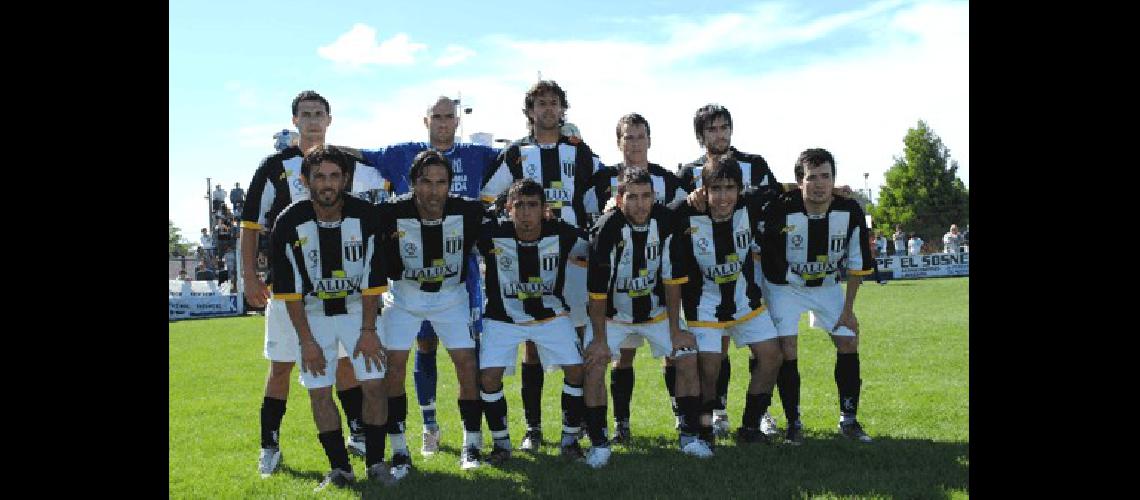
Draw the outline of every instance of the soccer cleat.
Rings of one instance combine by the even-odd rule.
[[[580,461],[586,457],[577,440],[568,445],[561,446],[560,455],[564,458],[569,460]]]
[[[682,448],[682,452],[687,455],[693,456],[699,458],[708,458],[713,456],[713,451],[708,443],[701,439],[695,439]]]
[[[520,450],[532,452],[538,452],[543,440],[543,436],[541,430],[535,429],[528,429],[524,435],[524,437],[520,446]]]
[[[467,470],[479,467],[481,464],[481,453],[479,449],[474,447],[467,447],[462,451],[460,459],[460,466],[461,470]]]
[[[770,444],[770,438],[759,430],[754,428],[741,427],[737,429],[736,436],[737,443],[755,443]]]
[[[322,481],[314,491],[317,492],[324,490],[331,485],[342,488],[350,485],[355,481],[355,477],[351,471],[344,471],[338,468],[334,468],[327,473]]]
[[[278,448],[262,448],[260,453],[258,469],[262,478],[267,478],[272,474],[280,467],[282,460],[282,454]]]
[[[698,434],[698,438],[703,441],[711,448],[715,448],[715,441],[716,437],[714,432],[711,430],[711,426],[706,428],[702,428]]]
[[[802,428],[802,424],[790,424],[788,429],[784,438],[784,443],[788,445],[799,446],[803,444],[804,440]]]
[[[586,455],[586,464],[595,469],[605,466],[608,462],[611,455],[611,449],[607,446],[595,446],[590,448]]]
[[[873,441],[871,437],[865,433],[858,421],[853,421],[849,424],[840,423],[838,427],[840,435],[864,443],[870,443]]]
[[[403,479],[410,471],[412,467],[411,457],[405,453],[394,453],[391,462],[391,475],[397,480]]]
[[[349,453],[358,457],[363,458],[366,456],[366,450],[365,437],[363,433],[352,433],[346,442],[346,448]]]
[[[422,435],[423,439],[423,442],[421,450],[421,455],[426,456],[431,456],[438,452],[439,449],[440,433],[439,429],[431,430],[425,430]]]
[[[392,474],[388,465],[383,462],[375,463],[367,469],[367,477],[369,481],[376,482],[384,486],[389,486],[395,484],[398,480]]]
[[[614,435],[613,439],[611,440],[613,443],[628,444],[631,438],[631,430],[628,422],[617,421],[619,422],[615,422]]]
[[[716,437],[724,438],[729,436],[730,432],[730,428],[727,415],[722,416],[718,415],[714,417],[712,424],[713,432]]]
[[[780,430],[776,422],[769,412],[765,411],[760,422],[760,431],[770,438],[774,437],[779,434]]]
[[[511,448],[503,448],[498,446],[494,446],[490,454],[488,455],[487,460],[491,465],[500,465],[506,462],[511,456]]]

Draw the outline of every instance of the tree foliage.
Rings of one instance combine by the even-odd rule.
[[[958,162],[950,159],[949,149],[924,121],[920,120],[916,127],[909,129],[904,139],[904,151],[902,157],[895,157],[894,165],[885,173],[886,185],[880,187],[879,202],[873,212],[875,226],[883,234],[888,236],[893,233],[896,224],[901,225],[904,232],[919,234],[926,242],[939,241],[952,224],[958,224],[963,231],[969,222],[969,192],[957,174]]]
[[[185,256],[189,254],[189,243],[183,242],[180,233],[180,228],[176,227],[168,218],[168,230],[169,234],[168,243],[168,252],[170,256],[179,255]]]

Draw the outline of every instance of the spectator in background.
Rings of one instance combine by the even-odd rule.
[[[877,252],[876,257],[886,255],[888,255],[887,248],[887,241],[885,237],[881,235],[879,231],[875,229],[874,233],[874,237],[872,242],[875,247]]]
[[[916,256],[921,255],[922,251],[923,240],[916,234],[912,233],[911,237],[908,242],[909,250],[909,255]]]
[[[221,186],[221,184],[217,184],[215,190],[212,194],[213,205],[212,203],[213,210],[217,211],[218,210],[225,205],[226,192]]]
[[[213,237],[208,232],[207,228],[201,228],[200,246],[199,248],[202,252],[199,258],[213,259],[215,251],[214,253],[215,246]]]
[[[183,269],[179,271],[179,273],[178,280],[183,281],[190,281],[190,279],[185,269]]]
[[[214,271],[206,267],[206,263],[200,260],[197,265],[195,279],[197,281],[209,281],[217,279]]]
[[[241,214],[244,201],[245,192],[240,186],[240,183],[235,183],[234,188],[230,190],[229,195],[230,201],[233,208],[233,214]]]
[[[235,249],[231,246],[224,254],[224,260],[226,269],[229,270],[229,280],[231,283],[231,289],[232,293],[236,293],[236,278],[238,275],[237,270]]]
[[[893,235],[894,245],[894,251],[892,255],[899,256],[906,255],[906,234],[901,230],[901,225],[896,225],[896,230]]]
[[[216,263],[216,278],[219,286],[226,281],[230,279],[231,274],[228,268],[226,268],[223,260],[219,258]]]
[[[955,224],[951,224],[949,232],[945,233],[943,237],[943,253],[959,253],[962,242],[962,237],[958,230],[958,226]]]
[[[962,235],[962,243],[964,252],[969,252],[969,236],[970,228],[969,230],[969,223],[966,230]]]
[[[224,255],[227,251],[233,247],[233,231],[228,218],[224,218],[219,221],[215,231],[217,242],[217,253]]]
[[[886,253],[886,239],[878,233],[878,229],[868,233],[869,243],[869,248],[872,254],[873,264],[873,268],[872,277],[877,284],[885,285],[886,281],[881,277],[877,263],[877,258]]]

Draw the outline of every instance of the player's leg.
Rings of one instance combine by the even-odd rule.
[[[258,469],[262,477],[267,477],[280,467],[283,457],[280,448],[280,426],[286,409],[291,373],[298,357],[298,342],[296,333],[281,301],[277,300],[270,300],[266,310],[264,355],[270,362],[260,414],[261,442]]]
[[[610,375],[610,391],[613,402],[614,420],[615,424],[613,442],[618,443],[627,443],[631,436],[630,419],[630,408],[635,380],[633,365],[637,348],[643,341],[640,336],[626,334],[619,345],[619,354]],[[612,339],[612,332],[608,332],[608,339]],[[610,323],[611,326],[619,323]]]
[[[700,386],[701,410],[699,437],[711,447],[714,443],[715,437],[712,425],[713,411],[717,405],[717,382],[722,361],[724,357],[721,350],[721,339],[723,335],[723,330],[718,328],[690,327],[690,331],[695,335],[698,348],[698,367]]]
[[[301,384],[308,389],[314,421],[318,430],[318,438],[329,462],[331,470],[325,477],[318,489],[322,489],[330,485],[343,486],[355,480],[353,474],[340,424],[341,420],[332,395],[337,363],[337,337],[332,327],[333,323],[328,318],[311,315],[309,321],[315,341],[320,346],[326,362],[323,376],[301,369]]]
[[[436,358],[437,348],[439,343],[437,333],[429,321],[423,321],[416,338],[416,346],[413,377],[417,400],[421,410],[423,425],[423,439],[422,454],[431,455],[437,451],[440,432],[436,417],[437,365]]]
[[[680,429],[681,423],[681,417],[682,413],[679,408],[679,404],[676,398],[676,369],[674,365],[674,358],[667,357],[663,360],[662,367],[662,371],[665,384],[670,400],[672,410],[675,417],[675,428]]]
[[[359,382],[354,375],[351,361],[346,350],[342,344],[338,349],[338,358],[336,366],[336,383],[337,395],[348,423],[349,437],[346,444],[349,452],[362,458],[366,456],[366,441],[363,429],[362,409],[363,393]]]
[[[605,375],[610,363],[606,361],[584,366],[585,374],[585,420],[587,433],[593,446],[587,456],[587,463],[594,467],[604,466],[608,461],[610,454],[610,441],[606,433],[607,399],[605,383]],[[628,338],[630,330],[625,324],[609,322],[607,326],[607,343],[606,350],[611,360],[617,358],[620,348]],[[593,342],[593,332],[592,325],[587,325],[586,342]],[[625,417],[628,419],[628,409]]]
[[[421,324],[422,319],[396,301],[390,291],[383,295],[385,308],[379,319],[382,325],[380,329],[381,341],[387,353],[385,382],[387,391],[388,418],[385,426],[392,453],[391,463],[393,474],[397,479],[402,479],[411,469],[412,463],[406,440],[406,421],[407,413],[406,374],[408,358]]]
[[[762,417],[766,412],[771,402],[773,389],[782,360],[782,355],[779,342],[776,338],[776,332],[769,316],[766,312],[740,325],[734,327],[740,340],[739,344],[748,345],[757,362],[756,368],[751,374],[751,378],[746,395],[746,402],[741,425],[736,436],[743,442],[770,442],[770,437],[760,430]]]
[[[366,364],[363,354],[351,359],[349,366],[355,379],[359,381],[362,397],[362,424],[366,447],[365,464],[368,479],[383,484],[391,484],[397,480],[387,463],[383,460],[385,447],[386,427],[388,418],[388,391],[386,377],[386,360],[379,366]],[[349,315],[337,317],[337,334],[342,346],[349,346],[349,350],[354,351],[361,335],[359,315]]]
[[[731,377],[731,365],[729,357],[729,337],[724,335],[721,339],[721,364],[716,381],[716,399],[713,411],[713,427],[714,431],[718,437],[728,437],[730,428],[727,410],[728,389]]]
[[[524,327],[529,339],[533,341],[542,363],[547,366],[561,366],[564,373],[564,382],[562,387],[561,402],[563,425],[560,447],[562,456],[573,459],[583,458],[583,453],[578,443],[585,410],[583,383],[584,377],[582,347],[569,318],[564,316],[555,318],[545,323]]]
[[[543,442],[541,427],[541,399],[544,382],[544,370],[534,343],[528,340],[525,344],[521,372],[521,384],[520,393],[524,410],[524,415],[527,427],[520,449],[528,451],[537,451]]]
[[[492,451],[487,457],[487,461],[493,464],[500,464],[510,458],[512,446],[507,425],[508,406],[504,396],[502,379],[506,368],[514,366],[517,355],[518,344],[523,342],[525,338],[517,325],[491,320],[483,319],[483,330],[479,343],[480,395],[483,410],[493,441]]]
[[[780,366],[776,383],[787,424],[787,430],[783,440],[785,444],[797,446],[803,443],[803,427],[800,416],[801,384],[798,368],[798,326],[802,313],[808,309],[808,299],[799,289],[789,285],[774,285],[766,283],[764,291],[774,327],[775,326],[783,360]]]
[[[439,340],[445,345],[454,365],[459,388],[457,402],[464,429],[463,451],[460,464],[464,470],[479,466],[482,440],[481,427],[482,414],[477,381],[478,373],[476,346],[470,326],[470,314],[467,301],[465,300],[447,309],[430,313],[432,327],[437,332]]]
[[[837,386],[840,410],[840,420],[838,428],[841,435],[868,444],[873,440],[862,428],[856,417],[859,403],[861,384],[857,334],[846,327],[835,327],[841,313],[844,297],[842,288],[838,286],[830,286],[811,291],[812,307],[809,315],[811,326],[829,331],[831,338],[837,349],[836,361],[833,375]]]

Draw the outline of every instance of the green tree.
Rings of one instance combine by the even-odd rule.
[[[172,256],[176,254],[185,256],[189,254],[189,243],[183,242],[180,233],[180,228],[176,227],[168,218],[168,229],[169,235],[168,244],[168,253]]]
[[[873,210],[874,223],[881,233],[888,236],[893,233],[896,224],[900,224],[904,232],[917,233],[927,242],[938,243],[951,224],[958,224],[963,231],[969,222],[969,192],[957,174],[958,162],[950,159],[949,150],[923,120],[919,120],[917,127],[909,129],[904,139],[904,151],[902,157],[895,157],[894,165],[885,173],[886,185],[880,187],[879,203]]]

